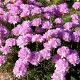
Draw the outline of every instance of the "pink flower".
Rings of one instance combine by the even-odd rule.
[[[61,56],[61,58],[66,57],[70,54],[70,49],[68,47],[64,46],[63,46],[59,48],[58,47],[57,54]]]
[[[15,64],[13,71],[13,74],[17,77],[19,78],[24,76],[26,74],[27,70],[27,64],[24,64],[22,59],[18,59]]]
[[[21,27],[21,25],[17,25],[16,27],[12,29],[12,35],[13,33],[16,37],[17,36],[19,35],[19,31]]]
[[[20,15],[20,17],[24,17],[24,18],[30,15],[30,11],[28,10],[23,10],[23,11]]]
[[[31,26],[31,21],[27,20],[29,21],[25,20],[27,21],[23,21],[21,25],[26,27],[26,28]]]
[[[16,39],[12,38],[8,38],[5,43],[6,43],[6,46],[10,46],[11,47],[15,45],[16,45]]]
[[[55,21],[56,24],[63,24],[63,22],[62,18],[56,18]]]
[[[63,74],[53,73],[54,74],[50,77],[53,79],[50,80],[66,80],[65,76]]]
[[[32,26],[37,26],[41,25],[42,21],[41,22],[41,18],[36,18],[32,20]]]
[[[72,14],[71,16],[72,20],[79,20],[80,16],[77,14]]]
[[[69,11],[68,7],[66,3],[63,3],[59,5],[58,4],[59,10],[61,13],[61,14],[68,13],[69,13]]]
[[[21,49],[22,48],[28,44],[31,40],[32,39],[32,35],[28,34],[24,36],[19,36],[16,42],[17,42],[17,47],[18,45]]]
[[[64,24],[63,27],[68,30],[72,28],[74,28],[73,23],[72,22],[68,22]]]
[[[40,51],[39,51],[41,56],[43,60],[46,59],[46,60],[50,59],[51,55],[50,50],[44,49]]]
[[[72,39],[72,32],[66,30],[62,32],[62,39],[65,41],[70,42]]]
[[[25,47],[23,49],[22,47],[18,53],[18,57],[23,58],[21,59],[25,59],[26,57],[27,62],[29,58],[31,53],[30,51],[31,50]]]
[[[11,48],[8,46],[2,46],[0,49],[0,52],[1,50],[2,54],[6,54],[5,55],[11,52]]]
[[[49,40],[48,43],[49,44],[50,44],[52,48],[58,48],[56,47],[61,46],[61,40],[57,38],[53,38]]]
[[[51,46],[52,45],[48,44],[48,42],[46,42],[43,44],[45,49],[51,50]]]
[[[80,2],[74,2],[73,6],[72,6],[75,10],[79,10],[80,8]]]
[[[52,23],[48,21],[46,21],[42,24],[42,28],[45,29],[51,29],[52,27]]]
[[[75,50],[71,50],[70,56],[69,54],[67,57],[67,59],[72,65],[77,66],[75,65],[80,63],[80,59],[77,51]]]
[[[56,63],[55,65],[56,69],[57,70],[61,70],[58,72],[62,71],[60,72],[66,73],[69,69],[69,67],[70,69],[69,64],[66,60],[67,59],[59,59]]]
[[[35,42],[40,42],[41,40],[41,38],[42,36],[38,34],[36,34],[32,36],[32,43]]]
[[[32,52],[30,57],[29,62],[33,65],[37,66],[40,62],[41,60],[41,56],[39,52]]]
[[[24,36],[28,34],[31,34],[33,32],[32,29],[32,28],[26,26],[25,28],[25,26],[21,26],[20,31],[19,29],[19,34]]]
[[[70,67],[69,68],[69,63],[65,60],[67,59],[60,59],[56,61],[55,66],[56,68],[51,78],[53,78],[50,80],[66,80],[65,75],[66,77],[66,74],[68,71]]]
[[[8,37],[9,33],[9,30],[5,27],[7,26],[0,26],[0,38]]]
[[[16,23],[20,21],[20,20],[19,16],[14,16],[16,15],[12,16],[9,16],[9,18],[8,22],[15,25]]]
[[[0,55],[0,66],[6,62],[7,58],[4,56]]]
[[[43,16],[44,17],[48,19],[49,19],[53,16],[49,13],[44,13]]]
[[[34,7],[31,11],[31,15],[40,14],[41,12],[41,8],[37,7]]]

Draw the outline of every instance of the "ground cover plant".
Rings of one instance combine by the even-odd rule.
[[[0,0],[0,72],[8,73],[12,76],[6,80],[17,80],[15,79],[24,80],[80,80],[80,2],[76,0]],[[1,80],[5,80],[7,79],[3,79]]]

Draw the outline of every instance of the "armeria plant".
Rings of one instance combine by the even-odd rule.
[[[15,63],[13,69],[12,73],[16,76],[14,77],[20,78],[24,77],[26,74],[28,77],[30,69],[30,68],[34,67],[35,68],[38,70],[37,68],[41,66],[40,65],[44,64],[44,62],[48,63],[44,68],[52,66],[51,78],[47,79],[45,78],[44,80],[69,80],[68,78],[71,76],[70,71],[74,70],[73,71],[73,73],[76,69],[75,75],[77,75],[77,79],[79,80],[80,78],[80,71],[76,71],[80,69],[77,69],[76,66],[78,67],[80,63],[80,59],[79,55],[80,55],[79,51],[80,35],[80,29],[76,30],[76,28],[79,28],[80,24],[80,16],[78,13],[80,9],[80,2],[74,2],[72,5],[72,7],[74,11],[75,12],[71,14],[70,10],[67,3],[62,1],[60,1],[60,4],[54,4],[53,1],[49,0],[26,0],[3,0],[5,1],[0,0],[0,66],[7,64],[8,60],[9,59],[13,59],[8,57],[10,55],[16,53],[14,56],[13,63]],[[69,18],[69,21],[65,21],[66,16],[70,17]],[[41,77],[40,76],[40,80],[43,80],[43,78],[45,76]],[[39,80],[37,78],[33,80]],[[40,75],[42,74],[37,74]]]

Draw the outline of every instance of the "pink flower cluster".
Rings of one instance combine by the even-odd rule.
[[[61,47],[57,50],[57,54],[52,57],[52,60],[55,64],[55,68],[56,68],[52,76],[52,80],[66,80],[65,76],[66,76],[67,73],[70,68],[70,64],[74,65],[72,66],[77,66],[75,65],[80,63],[80,60],[78,52],[75,50],[74,50],[67,48],[69,47],[63,46]]]
[[[28,3],[24,4],[23,0],[5,0],[4,2],[0,1],[0,40],[0,51],[2,54],[0,57],[0,66],[5,63],[7,59],[6,56],[8,53],[12,53],[14,46],[16,46],[19,48],[17,52],[18,52],[18,59],[15,64],[13,69],[13,73],[15,76],[20,78],[21,77],[25,76],[27,72],[27,68],[29,67],[29,64],[31,64],[35,66],[39,66],[37,65],[44,60],[48,60],[52,58],[52,60],[55,64],[55,68],[56,68],[51,78],[53,79],[51,80],[66,80],[65,76],[70,68],[70,65],[77,66],[75,65],[80,63],[80,60],[78,52],[78,51],[71,49],[66,46],[63,46],[63,42],[69,42],[67,43],[74,42],[80,42],[80,30],[74,31],[74,29],[78,26],[80,26],[80,15],[76,14],[74,14],[70,15],[71,20],[72,21],[64,23],[66,22],[62,19],[62,15],[69,14],[69,9],[67,3],[62,3],[58,5],[55,5],[53,4],[49,6],[46,6],[42,3],[35,0],[27,0],[27,2]],[[75,2],[72,7],[76,10],[79,10],[80,8],[80,2]],[[57,54],[53,55],[52,56],[51,50],[53,49],[57,49]],[[37,46],[40,44],[44,45],[43,46],[43,48],[38,50],[37,51]],[[7,26],[2,26],[6,24],[10,24]],[[46,0],[46,2],[50,2],[50,0]],[[52,17],[54,17],[55,18],[53,22]],[[39,17],[34,18],[32,18],[36,16],[36,15]],[[34,47],[36,47],[36,50],[33,50]],[[8,27],[11,27],[11,30],[7,30],[10,28]],[[3,8],[6,7],[6,9]],[[32,44],[36,43],[35,44],[35,45]],[[9,26],[10,25],[11,25],[13,26]],[[3,24],[4,22],[5,24]]]

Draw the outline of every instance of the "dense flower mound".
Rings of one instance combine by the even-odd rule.
[[[51,76],[51,80],[66,80],[66,75],[71,67],[71,66],[75,66],[79,64],[80,62],[79,52],[74,48],[73,47],[72,43],[79,43],[80,41],[80,30],[75,31],[75,28],[79,26],[80,26],[80,15],[79,15],[76,13],[70,15],[71,22],[65,22],[62,16],[70,13],[67,3],[62,2],[61,4],[56,5],[54,4],[46,6],[45,4],[35,0],[27,0],[25,4],[23,1],[24,0],[6,0],[2,1],[0,0],[0,53],[1,51],[0,60],[0,66],[5,63],[7,62],[7,57],[9,54],[13,54],[13,50],[14,50],[17,51],[18,58],[17,61],[16,61],[12,72],[17,78],[23,77],[27,74],[29,65],[32,65],[37,66],[44,60],[52,60],[52,62],[55,66],[55,69],[53,75]],[[73,9],[76,10],[80,10],[80,2],[75,2],[72,6]],[[46,0],[46,3],[49,3],[50,1],[51,0]],[[52,50],[56,50],[56,53],[53,53]],[[69,45],[64,45],[65,43],[69,43]],[[17,47],[17,49],[15,50],[14,47]],[[51,19],[54,17],[54,20]],[[8,26],[6,25],[7,23],[8,25]]]

